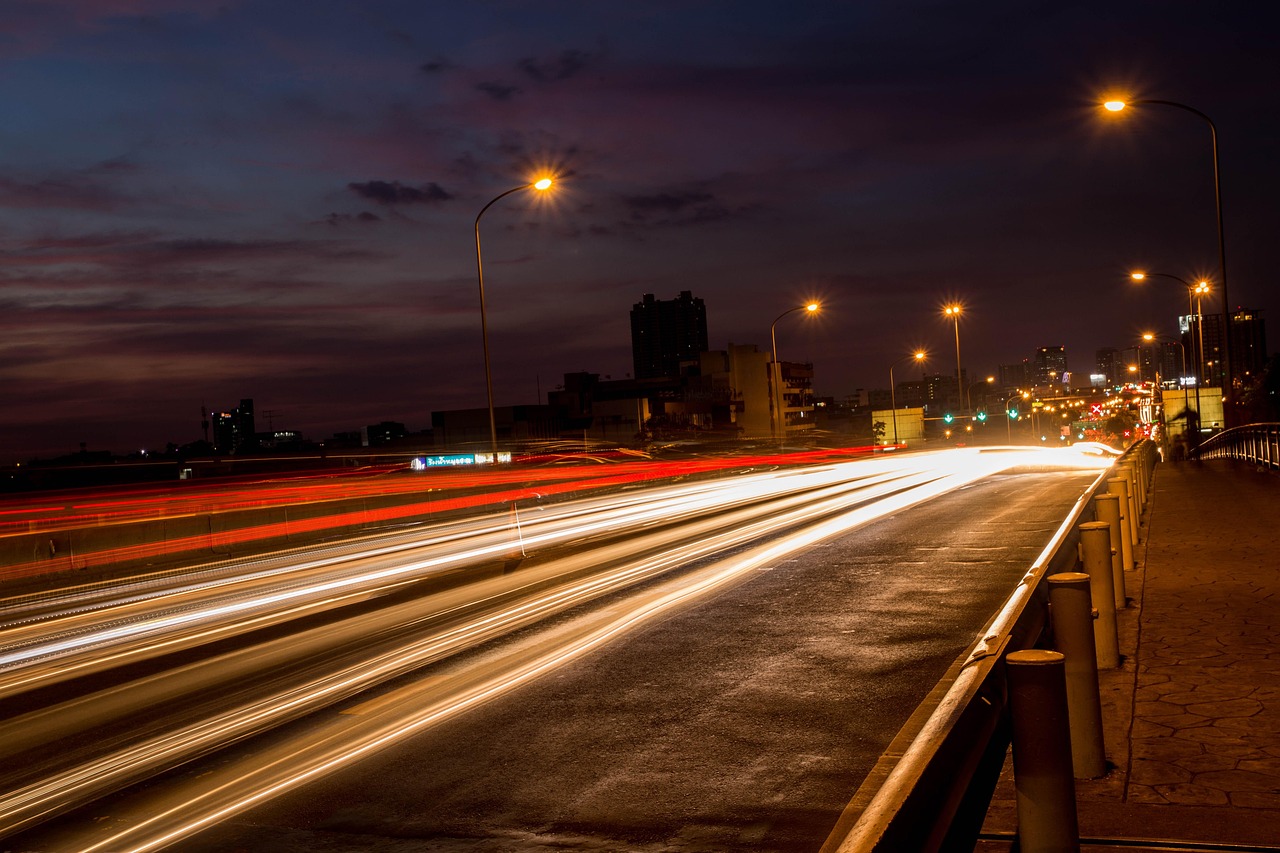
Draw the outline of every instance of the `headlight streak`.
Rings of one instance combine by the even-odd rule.
[[[853,498],[859,506],[804,532],[752,551],[762,562],[734,561],[726,579],[864,523],[1016,465],[1026,464],[1030,459],[1014,454],[950,454],[927,465],[912,465],[908,476],[900,465],[851,481],[848,471],[825,470],[801,483],[810,491],[785,498],[784,506],[768,505],[764,520],[752,521],[751,516],[763,508],[749,506],[758,497],[741,497],[735,502],[744,508],[726,518],[708,518],[681,532],[697,544],[677,548],[643,562],[626,565],[603,577],[590,578],[427,638],[385,652],[326,677],[223,714],[217,719],[187,726],[79,768],[76,773],[17,790],[0,800],[3,831],[9,832],[96,796],[116,783],[109,780],[130,779],[178,763],[350,695],[463,648],[615,590],[699,557],[799,523],[802,518],[835,511]],[[489,686],[480,698],[463,698],[439,713],[450,714],[534,676],[529,675]],[[778,494],[756,483],[743,494],[756,496]],[[728,522],[736,530],[711,536],[709,531]],[[550,653],[550,661],[581,653],[572,650]],[[643,546],[633,539],[615,549],[624,552]],[[238,810],[268,795],[248,794]],[[564,532],[547,530],[545,542],[559,541]],[[670,593],[677,601],[698,593],[692,590]],[[669,531],[638,535],[671,540]],[[582,556],[584,563],[601,562],[599,553]],[[666,513],[683,504],[684,498],[663,506]],[[291,787],[323,769],[284,783]],[[193,827],[207,824],[212,818],[193,819]],[[644,606],[626,624],[644,618]],[[405,731],[414,731],[434,721],[434,717]],[[1043,465],[1043,451],[1029,458]],[[712,492],[723,508],[725,495]],[[776,475],[763,475],[769,482],[781,479]],[[510,536],[500,546],[510,549]],[[334,633],[333,625],[318,630]],[[360,747],[352,757],[369,750]],[[353,760],[339,755],[333,761]],[[554,529],[554,519],[544,523]],[[635,512],[625,513],[634,522]]]
[[[789,502],[796,507],[786,514],[771,506],[767,517],[749,524],[746,518],[707,519],[682,533],[681,539],[693,538],[696,543],[599,578],[595,577],[425,639],[358,663],[328,677],[218,715],[211,719],[153,738],[50,779],[21,788],[0,799],[1,828],[6,834],[121,786],[346,697],[457,650],[542,619],[548,615],[634,583],[677,565],[800,523],[811,514],[831,509],[820,504],[815,508],[811,492],[790,497]],[[847,503],[848,485],[831,487],[824,501],[836,505]],[[916,484],[933,482],[938,475],[930,473],[912,477]],[[630,541],[614,549],[626,553],[646,543]],[[903,486],[891,479],[880,490],[900,493]],[[698,536],[727,524],[731,528],[714,536]],[[583,563],[599,562],[599,555],[583,555]],[[326,634],[353,634],[326,626]],[[669,539],[671,534],[650,534],[654,540]],[[363,632],[371,619],[360,619],[358,629]],[[13,721],[19,728],[28,721]],[[860,496],[871,501],[876,495]],[[186,690],[198,686],[185,683]],[[739,513],[749,517],[749,509]]]
[[[113,665],[128,659],[189,647],[193,641],[242,632],[281,620],[347,603],[353,594],[378,594],[395,584],[415,581],[433,572],[504,556],[511,550],[512,536],[505,528],[472,537],[486,544],[428,559],[396,564],[374,571],[349,569],[320,581],[292,578],[290,583],[267,595],[241,591],[207,603],[172,606],[166,611],[145,613],[108,622],[88,623],[88,614],[78,614],[82,627],[55,633],[58,622],[43,621],[0,633],[0,696],[96,669],[109,660]],[[660,490],[657,499],[640,507],[639,497],[630,497],[619,506],[613,502],[584,516],[580,511],[568,514],[577,525],[566,525],[553,515],[530,524],[547,531],[524,534],[526,548],[547,546],[670,520],[675,517],[710,512],[832,482],[878,480],[871,472],[880,467],[879,477],[926,468],[917,461],[914,465],[846,463],[813,471],[760,474],[726,481],[692,484],[690,488]],[[128,646],[110,657],[77,663],[62,660],[69,655],[100,650],[123,642]],[[222,626],[163,642],[161,637],[210,622]],[[58,663],[54,668],[20,675],[11,671],[36,663]],[[280,608],[276,613],[247,618],[249,611],[261,611],[272,606]],[[180,600],[204,587],[170,595]],[[246,582],[257,585],[261,579],[255,576]]]
[[[563,576],[617,555],[628,556],[675,542],[678,546],[646,560],[622,565],[601,576],[589,578],[477,620],[396,651],[390,669],[377,660],[365,660],[329,682],[337,695],[310,684],[312,704],[323,704],[440,657],[666,571],[674,567],[806,522],[808,518],[849,504],[849,484],[838,484],[817,495],[807,491],[770,506],[764,519],[752,508],[683,526],[677,533],[662,531],[628,539],[625,544],[562,560],[533,574]],[[251,656],[258,667],[269,666],[270,651],[257,648],[216,659],[146,680],[151,683],[139,685],[135,708],[118,696],[125,688],[110,690],[0,724],[0,742],[22,750],[68,733],[71,720],[79,719],[86,725],[97,722],[111,706],[118,715],[138,711],[186,692],[218,690],[218,681],[229,678],[219,670]],[[393,608],[391,613],[370,614],[306,633],[329,646],[370,633],[386,623],[407,623],[423,619],[424,603],[415,601]],[[923,474],[904,482],[890,478],[875,489],[860,487],[856,495],[859,504],[933,480],[935,475]],[[213,731],[204,733],[194,727],[172,744],[186,752],[200,749],[206,741],[228,741],[228,728],[219,723]],[[490,601],[505,602],[501,593],[481,595],[469,589],[454,595],[465,603],[429,615],[437,619],[456,611],[476,609]],[[294,636],[288,648],[276,652],[276,666],[301,653],[297,648],[313,642],[305,636]],[[244,734],[251,734],[259,722],[258,711],[244,707],[230,715],[245,722]],[[144,749],[137,754],[149,754],[152,762],[177,763],[174,754],[155,749]],[[113,767],[101,766],[89,770],[88,778],[100,784],[106,781]],[[535,583],[509,577],[503,582],[520,584],[516,592]],[[79,710],[89,706],[97,713],[93,720],[85,720]],[[138,769],[138,762],[129,761],[114,767]],[[168,690],[155,682],[168,680]],[[199,670],[205,673],[202,679],[191,674]],[[294,706],[279,706],[282,712]]]
[[[394,744],[401,739],[521,685],[588,652],[650,618],[814,544],[871,521],[975,481],[992,472],[972,469],[931,480],[914,491],[900,492],[870,506],[864,506],[697,572],[694,576],[672,582],[680,587],[644,596],[619,617],[610,610],[585,621],[599,624],[537,653],[533,659],[525,661],[519,651],[509,656],[506,671],[489,674],[483,681],[423,709],[420,703],[430,698],[407,690],[385,713],[364,721],[347,719],[329,722],[319,735],[306,736],[306,745],[291,742],[276,746],[263,756],[249,760],[250,769],[224,769],[193,783],[198,792],[161,812],[145,805],[126,829],[101,839],[91,830],[88,838],[78,838],[75,847],[85,853],[111,850],[132,853],[162,849],[207,827],[329,771]],[[430,683],[426,692],[438,689],[438,684]]]

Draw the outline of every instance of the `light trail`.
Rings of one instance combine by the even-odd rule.
[[[0,696],[47,683],[264,627],[366,598],[449,569],[504,558],[515,545],[505,513],[457,541],[471,542],[467,547],[447,551],[438,547],[450,538],[423,541],[409,539],[389,548],[379,548],[183,588],[160,595],[0,628]],[[837,483],[856,489],[863,481],[932,471],[940,462],[902,458],[849,463],[803,471],[774,472],[678,485],[620,497],[603,497],[548,508],[541,517],[525,522],[519,537],[525,547],[554,547],[605,535],[621,535],[649,525],[724,511],[728,508]],[[379,566],[352,568],[353,561],[367,561],[383,557]],[[409,560],[408,553],[419,549],[431,555]]]
[[[625,517],[630,539],[423,602],[415,602],[316,629],[289,642],[242,651],[147,680],[144,687],[127,686],[73,702],[80,710],[114,708],[114,714],[132,714],[138,702],[152,703],[193,690],[217,691],[217,685],[234,679],[244,666],[284,665],[301,654],[396,624],[413,624],[451,614],[482,611],[460,623],[373,652],[334,671],[307,678],[247,704],[215,710],[206,717],[79,765],[74,770],[14,787],[0,801],[0,832],[9,833],[154,773],[342,699],[455,652],[722,551],[767,538],[739,558],[715,564],[714,582],[705,569],[665,584],[660,600],[651,593],[631,599],[626,615],[593,640],[542,649],[537,666],[496,675],[475,692],[443,697],[431,714],[397,722],[372,738],[303,758],[291,753],[302,769],[287,778],[245,778],[237,802],[210,805],[206,795],[176,808],[192,816],[187,826],[163,828],[165,838],[185,837],[210,821],[325,771],[516,685],[595,646],[647,617],[744,576],[748,571],[873,520],[1015,466],[1045,463],[1045,454],[948,453],[928,461],[876,460],[880,465],[835,466],[813,471],[745,477],[736,482],[730,510],[726,510],[726,490],[711,482],[659,490],[653,507],[631,494],[606,510],[575,506],[532,523],[528,541],[540,545],[563,542],[563,523],[571,518],[579,532],[612,531]],[[0,725],[0,745],[39,731],[48,740],[59,737],[59,720],[80,719],[85,726],[97,722],[60,706]],[[325,579],[317,586],[328,593],[339,587]],[[116,835],[102,844],[135,844]],[[673,527],[672,516],[690,519]],[[138,689],[132,700],[123,696],[128,689]],[[512,547],[509,534],[501,547]]]

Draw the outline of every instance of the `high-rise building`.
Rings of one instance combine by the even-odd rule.
[[[1102,376],[1102,386],[1115,386],[1127,381],[1125,360],[1123,354],[1119,349],[1112,347],[1097,349],[1095,356],[1095,376]]]
[[[1032,367],[1033,378],[1036,385],[1055,385],[1062,384],[1068,371],[1067,358],[1064,346],[1038,347],[1034,357]]]
[[[1000,386],[1008,394],[1018,389],[1022,389],[1034,384],[1030,377],[1030,362],[1027,358],[1021,362],[1012,364],[1001,364],[998,369]]]
[[[1265,324],[1260,310],[1248,310],[1239,308],[1231,316],[1231,348],[1232,374],[1237,382],[1247,382],[1253,377],[1257,376],[1266,366],[1268,359],[1265,331]]]
[[[1217,314],[1202,314],[1198,323],[1196,315],[1182,315],[1178,319],[1183,341],[1188,357],[1188,375],[1200,377],[1200,384],[1207,387],[1222,387],[1224,372],[1222,352],[1223,343],[1222,316]]]
[[[630,314],[634,372],[635,379],[671,378],[679,377],[681,362],[696,362],[701,352],[709,350],[706,312],[703,300],[692,295],[690,291],[682,291],[675,300],[656,300],[652,294],[644,294],[641,302],[635,304]]]
[[[226,453],[234,453],[253,446],[256,439],[256,431],[253,399],[241,399],[238,407],[228,412],[216,412],[212,414],[213,444],[216,451]]]

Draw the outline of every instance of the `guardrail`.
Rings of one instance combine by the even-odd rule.
[[[1012,738],[1004,660],[1007,653],[1032,648],[1042,642],[1045,633],[1049,595],[1047,576],[1075,569],[1079,562],[1080,522],[1094,521],[1094,500],[1122,463],[1138,459],[1146,483],[1158,455],[1152,442],[1144,441],[1132,445],[1113,467],[1103,472],[1074,506],[1049,543],[971,649],[959,658],[899,733],[851,801],[820,853],[865,853],[869,851],[926,851],[974,849]]]
[[[1215,435],[1203,442],[1193,453],[1196,458],[1203,459],[1225,458],[1251,462],[1273,469],[1280,469],[1280,423],[1258,423],[1229,429]]]

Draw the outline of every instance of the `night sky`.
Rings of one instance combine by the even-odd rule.
[[[777,325],[779,357],[815,362],[815,391],[837,397],[888,384],[888,367],[921,345],[931,352],[930,373],[955,371],[954,333],[941,305],[961,301],[961,361],[978,378],[1045,345],[1065,345],[1076,375],[1090,374],[1098,346],[1130,347],[1144,329],[1172,335],[1187,298],[1175,281],[1131,285],[1129,268],[1219,279],[1209,125],[1183,110],[1152,106],[1112,116],[1096,104],[1111,93],[1184,102],[1218,124],[1231,303],[1263,310],[1279,348],[1280,58],[1260,3],[1150,2],[561,2],[6,0],[0,9],[0,462],[105,448],[119,453],[200,439],[200,413],[255,399],[259,426],[296,429],[312,440],[389,419],[423,430],[435,409],[485,406],[473,222],[488,200],[549,170],[560,180],[546,196],[520,191],[493,205],[481,221],[496,404],[536,403],[573,371],[622,378],[631,372],[628,311],[646,292],[667,300],[688,289],[707,303],[711,345],[768,344],[773,318],[810,297],[823,301],[821,316],[791,315]]]

